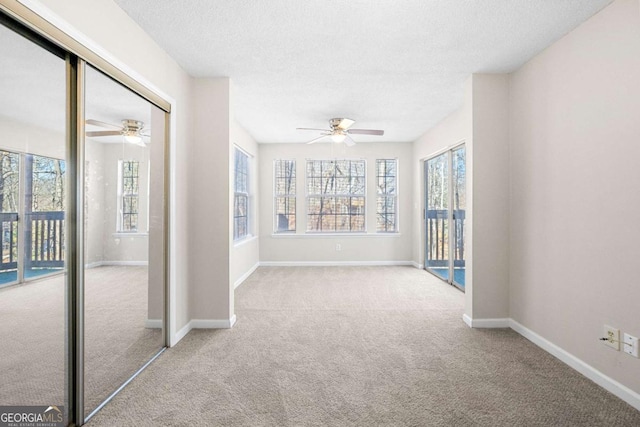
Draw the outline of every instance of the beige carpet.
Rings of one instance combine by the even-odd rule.
[[[64,326],[64,276],[58,276],[0,290],[0,370],[2,377],[0,384],[0,405],[64,405],[65,357]],[[87,270],[85,282],[85,373],[85,409],[88,413],[97,406],[154,355],[159,351],[162,345],[161,329],[145,329],[147,306],[147,267],[101,267]]]
[[[89,422],[89,427],[114,426],[640,426],[640,413],[511,330],[473,330],[462,323],[463,293],[412,267],[284,268],[259,268],[236,292],[237,325],[229,330],[194,330],[175,347],[166,351]]]

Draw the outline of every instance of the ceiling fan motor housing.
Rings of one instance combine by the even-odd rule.
[[[124,119],[126,120],[122,120],[123,130],[123,134],[127,135],[128,134],[138,134],[142,128],[143,128],[144,124],[143,122],[129,119]]]
[[[334,131],[338,129],[343,130],[344,130],[351,126],[355,121],[351,119],[345,118],[334,118],[330,120],[330,125],[332,129]]]

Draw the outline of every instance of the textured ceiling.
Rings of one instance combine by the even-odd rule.
[[[611,2],[606,0],[272,0],[114,0],[191,75],[201,77],[229,76],[235,85],[234,110],[238,121],[259,142],[298,142],[311,139],[314,134],[296,131],[296,127],[325,127],[331,117],[347,117],[357,120],[353,127],[385,129],[385,137],[354,136],[357,141],[413,141],[461,105],[464,82],[472,72],[513,72],[528,60]]]

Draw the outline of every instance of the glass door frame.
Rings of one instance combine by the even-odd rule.
[[[423,159],[423,167],[424,199],[423,212],[424,236],[425,240],[424,249],[424,269],[431,274],[464,292],[465,287],[455,281],[455,247],[457,235],[456,234],[453,184],[453,154],[457,149],[466,148],[465,140],[436,152]],[[448,247],[447,253],[448,259],[448,275],[446,279],[434,272],[429,266],[429,220],[428,216],[429,204],[428,165],[429,161],[443,155],[447,155],[448,183],[449,190],[447,215],[448,229],[447,243]],[[466,155],[465,157],[465,171],[466,169]]]
[[[90,64],[127,88],[141,96],[164,112],[164,178],[162,211],[164,216],[163,245],[164,250],[163,277],[163,314],[162,325],[163,349],[131,377],[135,376],[166,348],[170,340],[171,311],[169,297],[169,236],[171,232],[169,214],[170,183],[169,178],[169,149],[171,104],[163,98],[88,48],[65,33],[21,3],[3,1],[0,5],[0,24],[22,36],[65,61],[66,71],[66,210],[65,262],[66,266],[65,329],[66,344],[65,395],[65,415],[68,425],[80,426],[86,422],[84,406],[84,210],[84,129],[85,65]]]

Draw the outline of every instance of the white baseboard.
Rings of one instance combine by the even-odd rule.
[[[421,264],[414,261],[411,261],[411,266],[412,264],[415,268],[420,269],[424,269],[424,264]]]
[[[573,355],[517,322],[510,318],[480,319],[473,319],[465,313],[462,317],[464,321],[469,327],[478,328],[510,328],[539,347],[560,360],[578,372],[640,411],[640,393],[634,391],[599,371]]]
[[[466,314],[463,314],[462,318],[465,323],[468,327],[472,328],[473,327],[473,323],[471,317],[469,316],[465,313]]]
[[[473,319],[469,316],[467,314],[463,314],[463,320],[469,327],[476,328],[509,328],[511,319],[507,318],[501,318],[479,319]]]
[[[192,330],[191,322],[189,322],[177,332],[175,336],[175,342],[171,345],[174,346]]]
[[[261,261],[259,265],[262,266],[272,267],[315,266],[412,266],[414,265],[413,261]]]
[[[160,329],[163,327],[163,323],[162,319],[149,319],[145,320],[145,328],[152,329]]]
[[[91,263],[85,264],[86,269],[94,268],[104,266],[148,266],[148,261],[98,261]]]
[[[511,328],[530,341],[557,358],[572,368],[640,411],[640,394],[632,390],[601,372],[534,332],[512,319],[509,319]]]
[[[187,323],[187,324],[176,333],[175,341],[173,345],[177,344],[180,340],[186,336],[192,329],[231,329],[236,322],[236,316],[235,314],[229,319],[193,319]]]
[[[234,283],[234,289],[235,289],[239,286],[261,265],[258,261],[253,267],[252,267],[244,274],[237,280]]]

